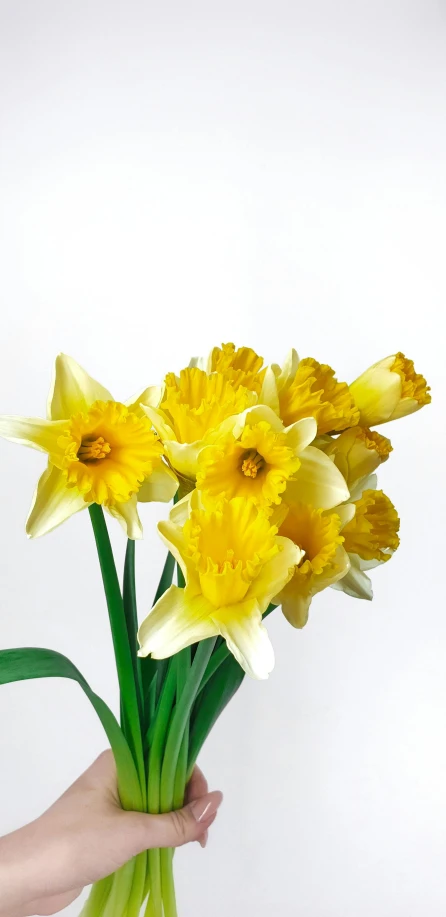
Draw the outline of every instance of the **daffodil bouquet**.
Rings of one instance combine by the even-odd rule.
[[[187,782],[201,748],[214,723],[247,674],[254,679],[267,678],[275,662],[264,619],[279,606],[293,628],[305,626],[313,597],[330,585],[354,598],[372,599],[369,569],[388,561],[399,544],[399,519],[391,500],[377,487],[376,470],[392,452],[391,441],[371,428],[418,410],[431,400],[426,382],[402,352],[379,361],[350,385],[337,380],[332,368],[292,351],[283,366],[267,365],[252,349],[228,344],[213,349],[207,359],[194,359],[178,376],[169,372],[161,386],[152,386],[125,402],[119,402],[67,355],[57,356],[46,419],[1,416],[0,432],[3,437],[47,453],[48,464],[38,483],[25,529],[31,538],[45,534],[82,509],[88,509],[96,540],[112,634],[120,692],[120,722],[69,659],[52,650],[33,648],[3,650],[0,654],[0,682],[52,676],[76,679],[99,715],[116,758],[120,798],[124,808],[157,813],[182,807]],[[172,850],[150,850],[93,886],[83,917],[136,917],[145,904],[147,917],[176,916]],[[143,536],[137,503],[174,501],[168,517],[157,526],[168,552],[152,608],[138,627],[135,581],[135,540]],[[104,510],[121,524],[128,539],[121,587],[110,543]]]

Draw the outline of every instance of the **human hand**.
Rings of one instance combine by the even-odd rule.
[[[205,847],[208,829],[214,820],[222,800],[221,792],[209,793],[207,783],[200,769],[196,766],[187,789],[186,806],[179,811],[158,815],[124,811],[121,807],[118,794],[115,762],[111,750],[104,752],[49,809],[33,822],[0,839],[0,917],[25,917],[29,915],[50,915],[59,911],[75,900],[84,887],[112,873],[137,854],[149,848],[179,846],[191,841],[198,841]]]

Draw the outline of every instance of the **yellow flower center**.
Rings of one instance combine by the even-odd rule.
[[[66,433],[59,437],[58,446],[60,450],[57,455],[51,456],[51,461],[65,473],[68,487],[75,487],[83,495],[86,502],[94,502],[107,505],[128,501],[132,495],[138,491],[145,478],[160,464],[163,448],[146,417],[139,417],[121,403],[96,401],[87,412],[75,415],[70,419]]]
[[[272,503],[279,503],[287,482],[299,468],[300,462],[286,442],[286,436],[283,432],[273,430],[268,422],[261,421],[251,425],[247,423],[241,433],[240,438],[236,440],[232,434],[227,434],[214,444],[201,451],[198,461],[197,486],[203,491],[204,499],[218,503],[224,498],[242,497],[253,500],[257,505],[267,508]]]
[[[243,474],[248,477],[255,478],[257,477],[257,473],[262,470],[265,464],[264,459],[256,450],[251,450],[246,453],[241,466]]]
[[[300,361],[294,379],[279,392],[280,416],[286,426],[310,415],[316,419],[319,433],[338,432],[358,423],[359,412],[354,403],[347,384],[336,380],[333,369],[309,357]]]
[[[77,453],[77,456],[80,461],[85,463],[105,458],[111,451],[111,447],[109,443],[105,442],[104,437],[100,436],[96,438],[89,436],[82,438],[81,445]]]
[[[425,379],[422,375],[415,372],[414,362],[406,357],[403,353],[398,352],[390,369],[391,372],[398,373],[402,381],[402,398],[407,398],[416,400],[419,405],[424,405],[431,402],[431,397],[429,394],[430,388],[427,384]]]
[[[160,406],[167,416],[168,421],[180,443],[192,443],[203,439],[209,431],[214,429],[225,419],[233,414],[239,413],[256,402],[256,395],[241,385],[233,385],[223,374],[216,372],[209,375],[195,367],[181,370],[179,381],[172,372],[167,375],[165,381],[165,393],[163,401]]]
[[[279,534],[289,538],[305,552],[304,556],[295,572],[295,577],[304,584],[313,578],[325,573],[328,567],[333,566],[338,547],[345,539],[340,535],[341,521],[336,513],[324,514],[322,509],[316,509],[308,504],[300,503],[291,505],[288,513],[280,527]]]
[[[194,510],[183,528],[187,554],[195,568],[203,594],[216,608],[243,602],[251,583],[255,580],[265,563],[278,553],[279,547],[276,541],[277,528],[270,525],[267,516],[250,501],[240,497],[226,502],[216,511]]]
[[[398,534],[400,522],[396,509],[387,496],[381,490],[365,490],[359,500],[355,502],[356,512],[354,517],[345,527],[343,531],[345,540],[344,547],[350,553],[355,553],[365,560],[377,560],[381,562],[387,561],[393,552],[398,548],[399,540]]]
[[[211,370],[222,373],[233,386],[241,385],[259,394],[266,370],[262,370],[263,358],[258,355],[251,348],[243,347],[236,349],[234,343],[222,344],[221,348],[215,347],[212,352],[211,361]]]

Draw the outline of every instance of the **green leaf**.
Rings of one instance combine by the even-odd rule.
[[[94,693],[83,676],[68,658],[53,650],[41,648],[15,648],[0,651],[0,684],[4,684],[38,678],[59,677],[72,679],[80,685],[93,706],[104,728],[114,754],[117,768],[119,793],[123,807],[132,810],[143,811],[141,790],[133,757],[125,737],[113,713],[104,701]]]
[[[195,704],[191,721],[188,764],[188,779],[191,774],[199,753],[214,724],[238,689],[243,681],[245,672],[231,654],[225,661],[221,663],[216,671],[209,679],[206,685],[200,693]]]

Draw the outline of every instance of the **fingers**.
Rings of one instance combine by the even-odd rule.
[[[160,847],[177,847],[189,842],[199,840],[205,833],[214,820],[223,797],[220,792],[214,791],[191,801],[182,809],[165,814],[155,815],[146,815],[138,813],[125,813],[129,825],[131,819],[135,827],[135,840],[138,844],[135,854],[141,852],[145,849]]]
[[[208,784],[206,779],[200,768],[196,764],[186,790],[186,802],[190,802],[208,793]]]

